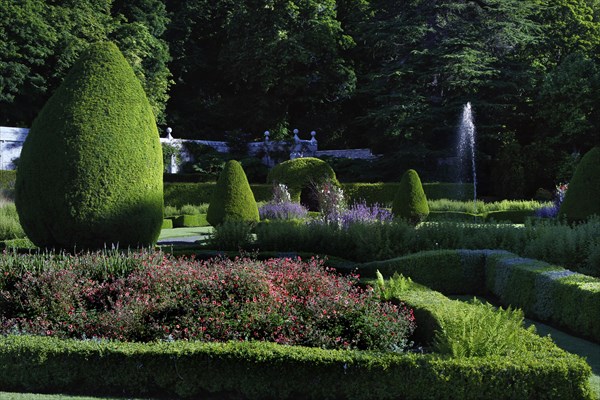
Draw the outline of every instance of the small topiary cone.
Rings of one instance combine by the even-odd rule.
[[[415,225],[424,220],[429,214],[429,209],[426,197],[419,176],[415,170],[411,169],[403,174],[399,187],[393,202],[392,212],[396,217],[404,219]]]
[[[226,221],[235,221],[258,222],[259,218],[258,208],[252,191],[249,184],[245,173],[240,163],[234,160],[227,162],[217,181],[207,212],[207,221],[213,226],[217,226]]]

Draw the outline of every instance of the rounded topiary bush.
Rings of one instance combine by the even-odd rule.
[[[100,248],[117,244],[121,247],[147,246],[155,243],[161,230],[163,202],[162,175],[163,164],[158,132],[153,112],[143,89],[134,72],[114,43],[98,43],[90,46],[75,64],[60,86],[42,109],[33,124],[22,149],[16,180],[15,201],[21,223],[28,237],[39,247],[73,249]]]
[[[409,169],[403,175],[399,187],[393,202],[392,212],[395,216],[406,220],[414,224],[421,222],[429,215],[429,209],[426,197],[418,174],[414,169]]]
[[[289,160],[279,164],[272,168],[267,177],[267,183],[279,183],[287,185],[292,201],[299,202],[301,194],[303,190],[314,190],[313,186],[320,184],[326,181],[330,181],[339,186],[339,184],[334,171],[329,164],[324,161],[317,158],[309,157],[305,158],[300,158]]]
[[[566,218],[571,222],[579,222],[584,221],[593,215],[600,215],[600,147],[595,147],[586,153],[579,163],[571,180],[563,202],[560,207],[558,218]]]
[[[240,163],[234,160],[230,160],[226,164],[217,181],[207,212],[207,220],[212,226],[217,226],[226,221],[236,221],[259,222],[259,217],[258,208],[253,194],[243,169]]]

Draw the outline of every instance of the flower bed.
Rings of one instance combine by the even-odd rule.
[[[215,342],[254,340],[335,349],[405,350],[414,325],[413,313],[405,307],[380,302],[372,290],[358,288],[355,277],[344,277],[327,270],[320,260],[275,259],[262,262],[248,259],[196,261],[192,259],[176,259],[160,253],[138,253],[128,256],[95,253],[78,256],[22,255],[5,255],[0,278],[0,333],[28,333],[66,338],[90,338],[115,339],[123,341],[192,340]]]

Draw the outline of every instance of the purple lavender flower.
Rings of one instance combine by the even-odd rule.
[[[371,223],[376,222],[381,223],[390,222],[393,220],[393,216],[390,211],[375,204],[371,206],[367,206],[365,202],[355,203],[348,209],[343,212],[341,216],[341,223],[344,228],[348,228],[351,224],[360,222],[361,223]]]
[[[302,219],[306,217],[308,212],[307,209],[300,204],[292,202],[281,202],[277,203],[268,203],[259,208],[259,215],[261,220],[268,219],[288,220],[291,219]]]
[[[555,204],[551,205],[540,208],[535,211],[535,216],[541,218],[553,218],[557,217],[559,210],[559,205]]]

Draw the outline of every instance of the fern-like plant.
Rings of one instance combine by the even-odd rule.
[[[459,315],[449,310],[439,309],[437,315],[440,328],[435,334],[433,342],[433,347],[436,352],[454,357],[479,357],[496,355],[505,356],[525,351],[529,348],[526,339],[527,335],[523,335],[523,312],[519,309],[513,309],[509,307],[505,309],[500,308],[496,309],[493,305],[474,299],[471,304],[464,304]],[[528,330],[534,332],[536,328],[532,325]]]

